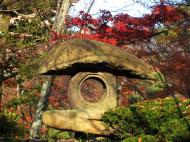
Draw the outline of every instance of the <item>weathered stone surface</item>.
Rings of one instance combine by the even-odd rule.
[[[39,72],[41,74],[55,74],[55,71],[60,71],[62,75],[63,74],[68,74],[72,72],[73,71],[77,72],[78,70],[87,69],[91,68],[90,64],[96,65],[98,65],[92,69],[96,69],[100,71],[104,70],[109,71],[113,71],[115,75],[116,74],[120,74],[122,73],[128,75],[135,75],[136,77],[153,79],[152,74],[154,72],[152,68],[148,65],[139,59],[134,55],[116,47],[109,44],[104,43],[85,39],[72,39],[74,40],[70,40],[63,42],[59,43],[50,51],[41,68]],[[85,67],[86,63],[87,64],[89,65]]]
[[[105,110],[95,110],[97,109],[86,110],[72,109],[74,110],[70,110],[52,111],[46,111],[42,116],[42,121],[48,126],[60,129],[78,131],[88,133],[90,133],[102,135],[109,135],[112,131],[111,129],[107,128],[105,124],[104,123],[100,121],[100,119]]]
[[[69,84],[69,89],[68,91],[70,106],[73,109],[95,109],[99,110],[102,109],[106,110],[110,108],[115,108],[117,105],[117,99],[118,95],[117,91],[116,78],[115,76],[109,73],[104,73],[100,72],[96,73],[90,72],[80,72],[71,78],[71,80]],[[87,78],[91,78],[89,77],[98,78],[104,82],[105,86],[105,92],[101,95],[105,96],[102,99],[95,103],[92,103],[85,100],[84,99],[81,94],[81,87],[80,89],[81,83]],[[86,89],[91,89],[87,86],[88,88]]]
[[[63,42],[57,44],[48,54],[39,72],[41,74],[47,74],[51,75],[60,74],[68,74],[72,76],[69,86],[69,98],[72,110],[50,111],[46,111],[42,116],[42,121],[47,125],[54,128],[70,130],[96,134],[103,135],[108,135],[112,132],[100,119],[104,112],[111,108],[115,108],[117,105],[117,90],[116,75],[128,76],[133,77],[153,79],[154,71],[151,67],[139,59],[135,56],[123,50],[109,44],[104,43],[90,40],[82,39],[74,39]],[[103,97],[98,101],[96,102],[90,102],[86,100],[82,94],[82,85],[86,79],[91,79],[91,82],[96,81],[103,86],[102,92],[101,93]],[[91,88],[87,85],[86,89],[94,90]],[[91,93],[86,93],[89,95]],[[89,90],[85,91],[88,92]]]
[[[2,31],[7,32],[8,30],[9,24],[11,17],[7,15],[0,13],[0,31]]]

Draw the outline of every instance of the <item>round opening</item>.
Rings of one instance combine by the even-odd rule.
[[[106,86],[104,82],[104,81],[97,77],[89,77],[85,79],[84,79],[81,84],[80,87],[80,93],[84,100],[91,103],[96,103],[98,102],[105,96],[106,92]]]

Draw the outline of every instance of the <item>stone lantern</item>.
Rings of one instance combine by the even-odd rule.
[[[142,61],[132,54],[117,47],[104,43],[91,40],[81,39],[73,39],[64,42],[58,43],[49,53],[42,66],[40,70],[40,74],[53,75],[70,75],[71,77],[68,90],[68,96],[70,103],[71,110],[61,110],[47,111],[43,113],[42,120],[46,125],[59,129],[63,129],[77,131],[102,135],[108,135],[113,131],[106,127],[104,123],[100,121],[102,114],[109,109],[114,109],[117,105],[118,91],[118,87],[116,79],[116,76],[123,76],[132,78],[153,79],[152,75],[153,71],[147,64]]]

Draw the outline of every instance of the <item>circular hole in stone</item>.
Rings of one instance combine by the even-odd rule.
[[[95,77],[90,77],[86,79],[81,83],[80,88],[80,92],[84,100],[91,103],[96,103],[100,101],[105,95],[106,91],[106,86],[104,82],[99,78]]]

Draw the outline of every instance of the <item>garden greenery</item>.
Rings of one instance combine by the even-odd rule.
[[[102,120],[110,127],[114,130],[114,135],[122,141],[127,142],[136,142],[140,138],[146,142],[175,142],[186,141],[190,140],[190,116],[189,118],[190,110],[190,100],[182,100],[176,99],[169,97],[165,99],[150,100],[133,104],[128,107],[119,107],[112,111],[107,112],[103,115]]]
[[[0,137],[4,137],[7,142],[11,141],[12,142],[16,140],[15,138],[24,137],[25,130],[24,130],[23,126],[22,126],[18,124],[17,123],[17,122],[19,118],[19,117],[16,113],[10,112],[9,112],[6,110],[2,110],[0,113]]]

